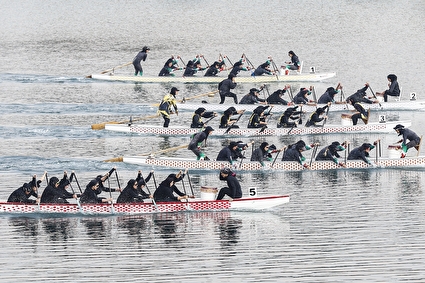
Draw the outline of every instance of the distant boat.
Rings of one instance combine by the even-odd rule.
[[[239,210],[248,211],[252,210],[256,211],[261,210],[268,209],[288,203],[290,198],[288,195],[277,195],[273,196],[251,197],[230,200],[216,200],[188,199],[188,201],[158,202],[155,204],[148,199],[143,203],[116,203],[111,205],[106,203],[92,204],[82,204],[79,206],[76,204],[31,204],[0,202],[0,213],[19,214],[32,214],[48,216],[53,215],[119,215],[123,214],[128,215],[133,215],[151,213],[183,212],[188,211],[220,211]]]

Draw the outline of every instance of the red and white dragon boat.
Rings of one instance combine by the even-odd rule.
[[[0,202],[0,213],[15,214],[30,214],[69,215],[132,215],[152,213],[186,212],[217,211],[232,211],[236,210],[241,211],[258,211],[273,208],[289,202],[289,195],[277,195],[273,196],[251,197],[246,197],[238,199],[229,200],[189,199],[186,203],[186,200],[171,202],[158,202],[154,203],[149,199],[142,203],[116,203],[110,204],[106,203],[92,204],[78,204],[74,203],[66,204],[30,204],[18,203]]]

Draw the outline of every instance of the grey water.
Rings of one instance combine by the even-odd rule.
[[[424,18],[425,2],[421,0],[357,1],[340,0],[262,1],[151,1],[50,1],[0,1],[0,99],[0,200],[6,200],[9,194],[36,173],[40,177],[45,170],[51,176],[60,176],[65,171],[75,171],[83,187],[95,176],[116,166],[122,186],[141,169],[146,173],[151,169],[122,163],[104,163],[105,159],[154,151],[187,143],[189,137],[142,136],[91,130],[92,124],[155,113],[156,107],[146,105],[158,103],[173,85],[179,88],[181,98],[215,90],[215,84],[143,84],[94,81],[86,76],[130,62],[145,44],[152,49],[143,65],[145,75],[156,76],[171,54],[179,55],[186,61],[201,53],[210,62],[218,59],[219,53],[226,54],[233,62],[245,53],[254,65],[259,65],[271,55],[279,66],[289,59],[287,53],[292,49],[303,60],[305,70],[312,66],[319,72],[336,72],[337,76],[325,82],[292,84],[294,89],[314,85],[318,94],[341,81],[345,94],[351,94],[368,82],[375,92],[387,89],[386,75],[395,73],[403,90],[403,101],[414,91],[423,100],[425,44]],[[102,280],[113,282],[425,282],[425,205],[423,169],[403,169],[329,170],[325,172],[236,172],[246,194],[249,187],[257,187],[259,195],[290,194],[291,203],[269,211],[163,214],[121,217],[19,217],[11,215],[0,215],[0,281],[5,282],[90,282]],[[363,134],[267,138],[269,142],[282,146],[300,139],[325,145],[336,140],[349,140],[354,145],[381,139],[384,147],[398,139],[395,133],[369,135]],[[412,129],[424,135],[423,110],[372,112],[372,120],[384,113],[389,120],[412,120]],[[217,172],[195,172],[191,173],[195,195],[203,185],[223,187]],[[211,137],[206,153],[214,157],[227,140]],[[188,124],[192,114],[183,111],[171,124]],[[255,84],[245,84],[234,89],[240,99]],[[191,152],[181,150],[167,155],[194,158]],[[120,74],[133,75],[133,68],[129,66],[115,70]],[[165,178],[172,170],[157,170],[157,180]],[[271,91],[284,86],[280,84],[270,84]],[[330,117],[329,123],[339,121],[336,115]],[[117,181],[112,178],[110,185],[117,188]],[[162,124],[158,118],[148,123]],[[218,102],[215,97],[208,102]]]

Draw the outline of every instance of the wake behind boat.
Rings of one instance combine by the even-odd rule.
[[[230,130],[226,128],[219,128],[215,129],[214,134],[210,137],[233,136],[271,136],[294,135],[322,134],[345,133],[383,133],[392,132],[394,127],[398,124],[402,124],[406,127],[411,127],[411,121],[390,121],[392,122],[378,123],[373,123],[353,125],[326,125],[323,127],[305,127],[283,128],[231,128]],[[201,128],[191,128],[180,126],[172,126],[165,128],[161,126],[134,124],[129,125],[123,124],[106,124],[104,129],[111,131],[123,132],[130,133],[164,135],[184,135],[188,136],[200,132]]]
[[[220,161],[204,160],[200,161],[194,160],[189,160],[186,158],[149,158],[136,156],[123,157],[123,162],[133,164],[142,165],[157,169],[176,169],[183,168],[205,170],[219,170],[222,168],[231,165],[226,161]],[[325,170],[346,169],[331,161],[313,161],[310,166],[310,169],[305,169],[300,163],[293,161],[277,161],[273,164],[272,162],[265,163],[264,168],[259,162],[243,161],[242,163],[236,162],[234,167],[237,167],[237,171],[258,171],[271,170],[284,171]],[[409,168],[420,168],[425,166],[425,156],[419,157],[393,158],[381,158],[375,161],[373,166],[367,164],[361,160],[348,160],[344,162],[347,169],[382,168],[398,168],[402,169]]]
[[[156,202],[156,205],[151,202],[135,203],[116,203],[112,205],[107,203],[89,204],[82,204],[79,206],[76,204],[31,204],[0,202],[0,213],[19,214],[79,215],[133,215],[151,213],[161,213],[178,212],[193,211],[197,212],[206,211],[231,211],[235,210],[248,211],[255,211],[273,208],[289,202],[290,197],[287,195],[280,195],[276,196],[250,197],[230,200],[215,200],[189,199],[188,202],[184,201],[162,202]]]

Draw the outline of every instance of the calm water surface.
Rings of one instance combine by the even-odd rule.
[[[110,164],[102,161],[117,156],[138,154],[188,143],[188,137],[146,137],[90,130],[90,124],[124,120],[132,116],[155,113],[156,108],[140,105],[144,103],[157,103],[172,85],[99,82],[85,76],[129,62],[145,44],[152,50],[143,66],[146,75],[156,75],[170,54],[179,54],[186,62],[200,52],[212,63],[221,51],[235,61],[244,52],[256,66],[272,55],[278,65],[288,60],[287,52],[292,49],[299,55],[306,69],[314,65],[318,72],[337,71],[337,77],[314,85],[318,94],[341,81],[348,96],[368,81],[376,92],[387,88],[386,75],[396,73],[406,99],[411,91],[423,99],[425,44],[424,20],[425,4],[422,0],[382,1],[259,1],[123,1],[1,1],[0,82],[0,199],[5,200],[12,191],[35,174],[41,175],[46,169],[50,176],[60,176],[64,170],[75,170],[82,184],[116,166],[122,184],[135,177],[138,169],[150,170],[122,163]],[[260,195],[291,194],[291,201],[288,205],[266,212],[183,213],[125,217],[19,217],[7,215],[0,216],[0,281],[5,282],[92,282],[102,280],[113,282],[422,282],[425,278],[425,203],[423,170],[404,170],[373,169],[349,171],[278,173],[237,173],[246,194],[249,187],[256,186]],[[381,138],[384,146],[398,140],[395,134],[369,136],[358,134],[296,137],[273,137],[266,140],[281,146],[300,139],[327,144],[337,140],[349,140],[355,145]],[[412,129],[423,135],[423,111],[384,112],[389,120],[412,120]],[[221,187],[225,184],[218,180],[217,172],[205,173],[194,171],[191,175],[196,194],[203,185]],[[187,97],[217,89],[215,85],[179,85],[180,95]],[[206,152],[213,157],[227,140],[212,137]],[[172,124],[187,123],[192,113],[186,112],[173,119]],[[256,85],[239,85],[235,91],[241,97]],[[182,150],[168,155],[193,158],[190,152]],[[165,178],[171,171],[158,170],[157,179]],[[132,75],[132,67],[116,70],[121,74]],[[338,115],[329,118],[329,123],[338,123]],[[270,89],[282,88],[284,84],[271,84]],[[311,84],[292,84],[294,89]],[[148,123],[162,124],[159,118]],[[374,112],[371,119],[376,119],[380,113]],[[111,186],[116,187],[116,181],[111,179]]]

